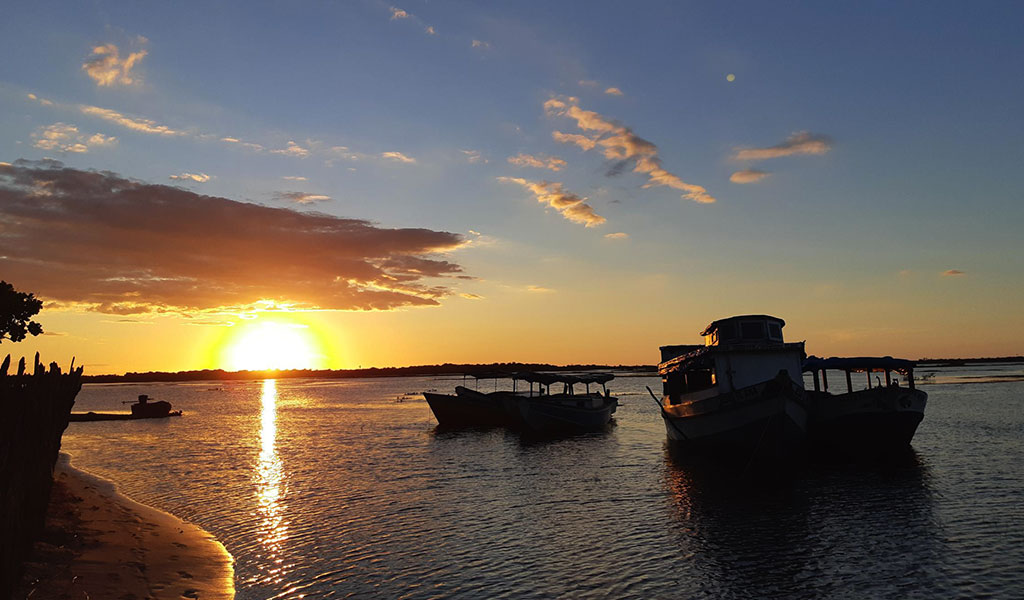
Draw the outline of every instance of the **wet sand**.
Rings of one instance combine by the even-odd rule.
[[[210,534],[169,514],[138,503],[117,493],[112,483],[71,467],[68,455],[62,453],[53,477],[55,481],[42,540],[35,545],[32,560],[26,566],[21,586],[13,598],[141,600],[147,598],[159,600],[188,598],[229,599],[234,597],[232,556]]]

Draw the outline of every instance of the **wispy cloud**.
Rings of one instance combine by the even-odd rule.
[[[730,177],[731,182],[739,184],[748,184],[757,183],[768,177],[770,173],[756,169],[744,169],[733,173]]]
[[[544,109],[549,116],[560,116],[575,119],[578,128],[586,132],[595,132],[594,137],[577,136],[570,139],[569,135],[556,131],[553,135],[556,140],[574,143],[584,148],[592,142],[601,148],[605,158],[615,162],[609,170],[609,174],[615,174],[632,165],[632,172],[646,175],[649,181],[642,187],[665,186],[684,192],[682,197],[701,203],[711,203],[715,200],[704,187],[686,182],[676,175],[664,169],[659,158],[657,146],[635,134],[631,129],[593,111],[584,110],[579,107],[577,98],[569,97],[564,99],[552,98],[545,102]]]
[[[566,161],[560,158],[556,157],[541,155],[536,156],[524,153],[521,153],[513,157],[510,157],[506,160],[511,164],[518,166],[548,169],[555,172],[559,171],[567,165]]]
[[[82,134],[76,126],[59,122],[48,126],[37,128],[32,135],[34,141],[33,146],[40,149],[70,153],[85,153],[96,147],[105,147],[114,145],[118,142],[116,137],[99,134]]]
[[[736,160],[761,160],[796,155],[821,155],[827,153],[832,147],[832,140],[827,136],[803,131],[792,134],[783,142],[774,146],[763,148],[736,148],[732,157]]]
[[[234,144],[258,152],[264,151],[265,147],[261,144],[250,142],[246,142],[234,137],[223,137],[219,140],[226,143]]]
[[[436,35],[436,31],[434,27],[432,26],[426,26],[425,28],[425,32],[429,35]]]
[[[185,172],[183,173],[169,176],[170,179],[175,180],[189,180],[200,183],[204,183],[210,181],[211,177],[210,175],[203,173],[193,173]]]
[[[380,153],[380,157],[384,159],[397,161],[398,162],[409,164],[415,164],[417,160],[406,155],[401,152],[395,151],[388,151]]]
[[[96,117],[108,121],[137,132],[170,136],[185,135],[184,131],[176,130],[164,125],[159,124],[152,120],[148,119],[128,116],[114,110],[93,106],[83,105],[78,107],[82,114]]]
[[[82,69],[95,81],[98,86],[129,85],[137,83],[137,78],[132,72],[133,68],[147,55],[147,50],[141,50],[129,53],[127,57],[121,59],[118,47],[113,44],[103,44],[93,48],[91,57],[82,65]],[[139,40],[144,43],[145,39],[140,36]]]
[[[561,132],[556,130],[552,132],[552,139],[561,143],[571,143],[576,145],[585,151],[593,149],[597,144],[597,140],[598,139],[579,134],[570,134]]]
[[[270,150],[271,153],[296,157],[301,158],[307,158],[310,154],[310,150],[299,145],[293,141],[289,141],[285,148]]]
[[[422,229],[389,229],[367,221],[259,205],[199,194],[172,186],[143,183],[110,173],[71,169],[55,161],[18,161],[0,166],[0,221],[11,226],[0,239],[0,272],[56,305],[114,314],[235,312],[263,301],[303,308],[346,310],[384,310],[413,305],[436,305],[453,290],[427,283],[430,278],[459,276],[463,270],[441,254],[463,246],[466,240],[458,234]]]
[[[617,87],[608,87],[604,93],[608,95],[620,96],[624,95],[622,91]]]
[[[404,19],[409,18],[409,13],[402,9],[395,7],[390,7],[391,16],[391,20]]]
[[[36,95],[32,93],[27,94],[28,98],[41,104],[45,106],[54,106],[53,102],[49,100],[41,98]]]
[[[309,181],[306,177],[302,176],[282,176],[282,180],[301,182]]]
[[[326,195],[292,191],[287,192],[277,192],[274,197],[279,200],[287,201],[305,205],[319,202],[330,201],[332,198]]]
[[[481,296],[476,294],[470,293],[460,293],[459,295],[464,298],[466,299],[473,300],[478,300],[484,298]]]
[[[498,181],[518,184],[530,190],[535,196],[538,202],[548,205],[558,211],[565,218],[573,222],[582,224],[586,227],[592,227],[600,225],[606,222],[605,218],[597,214],[591,206],[585,202],[586,199],[564,190],[562,183],[543,181],[539,182],[529,181],[523,178],[497,177]]]
[[[629,234],[621,232],[617,232],[615,233],[610,233],[603,236],[607,239],[616,240],[624,240],[629,238]]]
[[[536,285],[528,285],[526,289],[528,292],[537,293],[551,293],[555,291],[550,288],[545,287]]]
[[[489,42],[473,39],[471,43],[471,47],[485,50],[490,48],[492,46]]]
[[[479,151],[475,150],[459,150],[464,156],[467,162],[474,164],[480,163],[485,164],[489,162]]]
[[[955,277],[962,276],[966,275],[966,272],[956,269],[950,269],[943,272],[941,276],[948,277]]]

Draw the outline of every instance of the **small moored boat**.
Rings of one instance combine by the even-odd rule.
[[[811,356],[803,363],[803,371],[812,373],[814,390],[806,392],[810,412],[809,439],[813,445],[835,451],[853,458],[877,458],[886,452],[908,447],[923,417],[928,394],[916,388],[913,372],[916,362],[889,357],[821,358]],[[829,390],[828,374],[830,370],[845,373],[846,392],[833,394]],[[866,388],[854,389],[853,372],[866,372]],[[904,375],[906,386],[902,385],[893,373]],[[884,372],[884,383],[880,377]]]
[[[483,392],[463,386],[456,386],[454,395],[423,391],[423,395],[440,426],[445,427],[477,427],[514,426],[520,421],[514,402],[510,404],[509,395],[514,393],[505,391]],[[477,373],[472,375],[479,383],[479,379],[497,379],[510,377],[510,373]]]
[[[618,399],[611,396],[605,384],[614,379],[614,375],[606,373],[577,374],[522,373],[516,375],[514,379],[530,383],[529,393],[525,395],[519,394],[509,397],[517,406],[523,424],[532,431],[543,433],[590,431],[598,431],[608,425],[618,405]],[[563,384],[561,393],[552,394],[549,387],[553,384]],[[590,385],[601,385],[602,392],[590,392]],[[585,385],[585,391],[576,394],[575,385]],[[538,386],[538,394],[533,393],[533,384]]]

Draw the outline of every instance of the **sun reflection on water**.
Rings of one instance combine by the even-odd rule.
[[[283,561],[282,554],[283,544],[287,537],[288,524],[284,518],[284,470],[276,448],[277,425],[277,393],[275,380],[264,380],[261,398],[260,452],[254,475],[257,499],[257,508],[260,519],[258,525],[259,538],[266,551],[264,571],[273,582],[279,582],[283,573]]]

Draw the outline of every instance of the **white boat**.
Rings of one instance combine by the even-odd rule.
[[[923,417],[928,394],[916,388],[913,372],[916,362],[889,357],[821,358],[811,356],[804,361],[803,371],[812,373],[814,390],[806,392],[810,412],[809,439],[814,446],[833,451],[851,458],[878,458],[889,452],[908,447]],[[828,374],[829,370],[845,374],[845,393],[830,393]],[[866,373],[865,388],[855,389],[852,373]],[[893,373],[904,376],[904,386]],[[884,383],[880,377],[884,372]]]
[[[705,339],[705,345],[661,346],[662,360],[658,368],[664,382],[661,412],[669,439],[692,450],[710,451],[750,459],[775,459],[789,456],[803,444],[807,430],[808,414],[803,398],[802,362],[805,356],[803,342],[785,343],[782,332],[785,322],[781,319],[765,315],[742,315],[714,321],[701,334]]]

